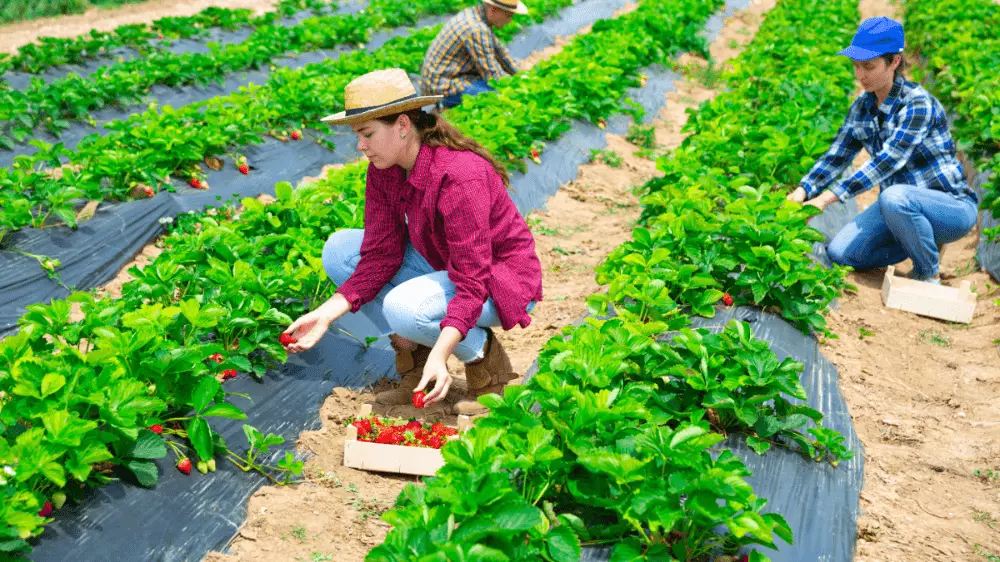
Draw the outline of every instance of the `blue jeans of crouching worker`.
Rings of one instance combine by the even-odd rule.
[[[862,212],[836,235],[828,247],[828,254],[834,262],[861,270],[893,265],[910,258],[915,266],[911,278],[923,280],[936,276],[939,272],[939,246],[960,239],[976,225],[977,205],[970,197],[907,185],[896,185],[882,189],[877,202]]]
[[[408,242],[401,268],[372,301],[362,305],[360,309],[378,328],[432,348],[441,333],[440,323],[445,317],[448,303],[457,291],[446,271],[436,271]],[[360,250],[363,237],[363,229],[346,229],[333,233],[325,244],[322,255],[323,266],[330,279],[339,287],[353,274],[360,260]],[[469,330],[466,336],[455,348],[454,355],[464,363],[482,359],[487,336],[483,328],[502,326],[492,298],[485,302],[476,327]],[[530,313],[535,303],[530,303],[527,308]]]
[[[444,97],[440,102],[445,109],[450,109],[461,104],[463,96],[467,95],[472,96],[488,92],[493,92],[496,90],[489,85],[485,80],[478,80],[470,84],[463,92]]]

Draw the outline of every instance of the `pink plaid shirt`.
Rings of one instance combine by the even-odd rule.
[[[527,304],[542,299],[541,264],[535,252],[533,237],[500,178],[487,161],[471,152],[423,145],[420,150],[409,180],[400,166],[381,171],[370,164],[367,171],[365,225],[360,261],[354,273],[338,290],[351,304],[353,311],[373,299],[400,268],[408,240],[436,271],[447,270],[449,279],[456,285],[456,294],[449,302],[441,327],[453,326],[464,335],[476,325],[486,299],[493,298],[504,330],[518,326],[527,327],[531,320],[526,311]]]

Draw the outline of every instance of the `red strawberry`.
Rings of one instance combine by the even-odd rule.
[[[298,140],[301,138],[301,134],[298,130],[291,132],[291,138],[294,140]]]
[[[439,449],[443,446],[443,440],[437,436],[433,436],[427,440],[427,446],[432,448]]]
[[[163,433],[163,426],[160,424],[154,424],[148,427],[149,430],[158,435],[162,435]]]
[[[352,425],[357,428],[359,437],[363,437],[369,435],[372,431],[372,425],[370,419],[360,419],[353,422],[352,421]]]
[[[159,40],[163,40],[164,38],[165,37],[161,34],[159,34],[158,37]]]
[[[223,380],[227,380],[238,376],[238,371],[234,369],[223,370]]]
[[[404,438],[403,434],[393,428],[388,428],[381,431],[375,440],[376,443],[387,444],[399,444],[403,442]]]
[[[156,194],[155,193],[151,187],[146,186],[143,189],[144,194],[148,197],[152,197]]]
[[[246,175],[249,174],[249,169],[248,165],[244,164],[243,164],[239,166],[239,170],[242,174]]]
[[[191,178],[189,183],[191,187],[197,189],[201,189],[202,185],[199,179],[197,178]]]
[[[431,429],[432,434],[439,435],[443,434],[444,430],[448,427],[440,422],[436,422],[432,424]]]
[[[51,501],[46,500],[42,509],[37,514],[41,517],[49,517],[53,511],[54,507]]]
[[[725,293],[722,297],[722,299],[723,303],[727,306],[732,306],[733,302],[733,298],[732,297],[729,293]]]
[[[209,360],[216,362],[217,364],[221,364],[224,360],[223,356],[220,353],[216,353],[208,357],[208,361]]]
[[[423,391],[418,391],[413,394],[412,399],[413,406],[416,408],[425,408],[425,403],[426,393]]]
[[[186,475],[190,475],[192,468],[192,463],[189,458],[185,458],[180,460],[177,464],[177,469],[181,472]]]
[[[531,158],[536,164],[540,164],[541,163],[540,159],[540,155],[539,151],[535,148],[532,148],[530,152],[531,156]]]
[[[598,122],[597,126],[601,129],[606,129],[606,123],[605,119],[600,119]]]
[[[284,346],[287,346],[293,343],[297,343],[298,339],[290,334],[282,333],[279,337],[279,343]]]
[[[405,430],[410,431],[417,431],[423,428],[421,422],[413,420],[403,426]]]

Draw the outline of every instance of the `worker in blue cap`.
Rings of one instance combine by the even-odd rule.
[[[966,181],[948,125],[947,117],[941,103],[921,86],[904,78],[904,32],[901,24],[887,17],[874,17],[862,22],[850,46],[839,52],[852,60],[855,74],[864,91],[854,102],[830,149],[821,157],[788,198],[823,209],[836,200],[845,201],[877,185],[881,186],[878,202],[863,211],[834,237],[827,248],[830,258],[835,262],[861,270],[893,265],[909,258],[913,261],[912,278],[940,285],[939,247],[959,239],[969,232],[976,222],[978,198]],[[859,170],[843,175],[862,147],[871,157]]]

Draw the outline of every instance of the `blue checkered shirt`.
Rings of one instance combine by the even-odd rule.
[[[956,157],[956,148],[948,127],[947,116],[940,102],[922,87],[901,77],[896,80],[885,101],[879,105],[875,94],[866,92],[855,100],[830,149],[813,167],[801,182],[809,200],[829,187],[843,202],[879,184],[884,188],[902,184],[937,190],[958,195],[966,194],[978,202],[976,195],[966,182],[962,167]],[[859,170],[837,182],[862,147],[872,156]]]
[[[461,93],[476,80],[497,80],[517,72],[514,62],[507,48],[497,37],[487,22],[485,5],[481,4],[463,10],[447,22],[429,47],[421,68],[421,94],[426,95],[451,95]]]

